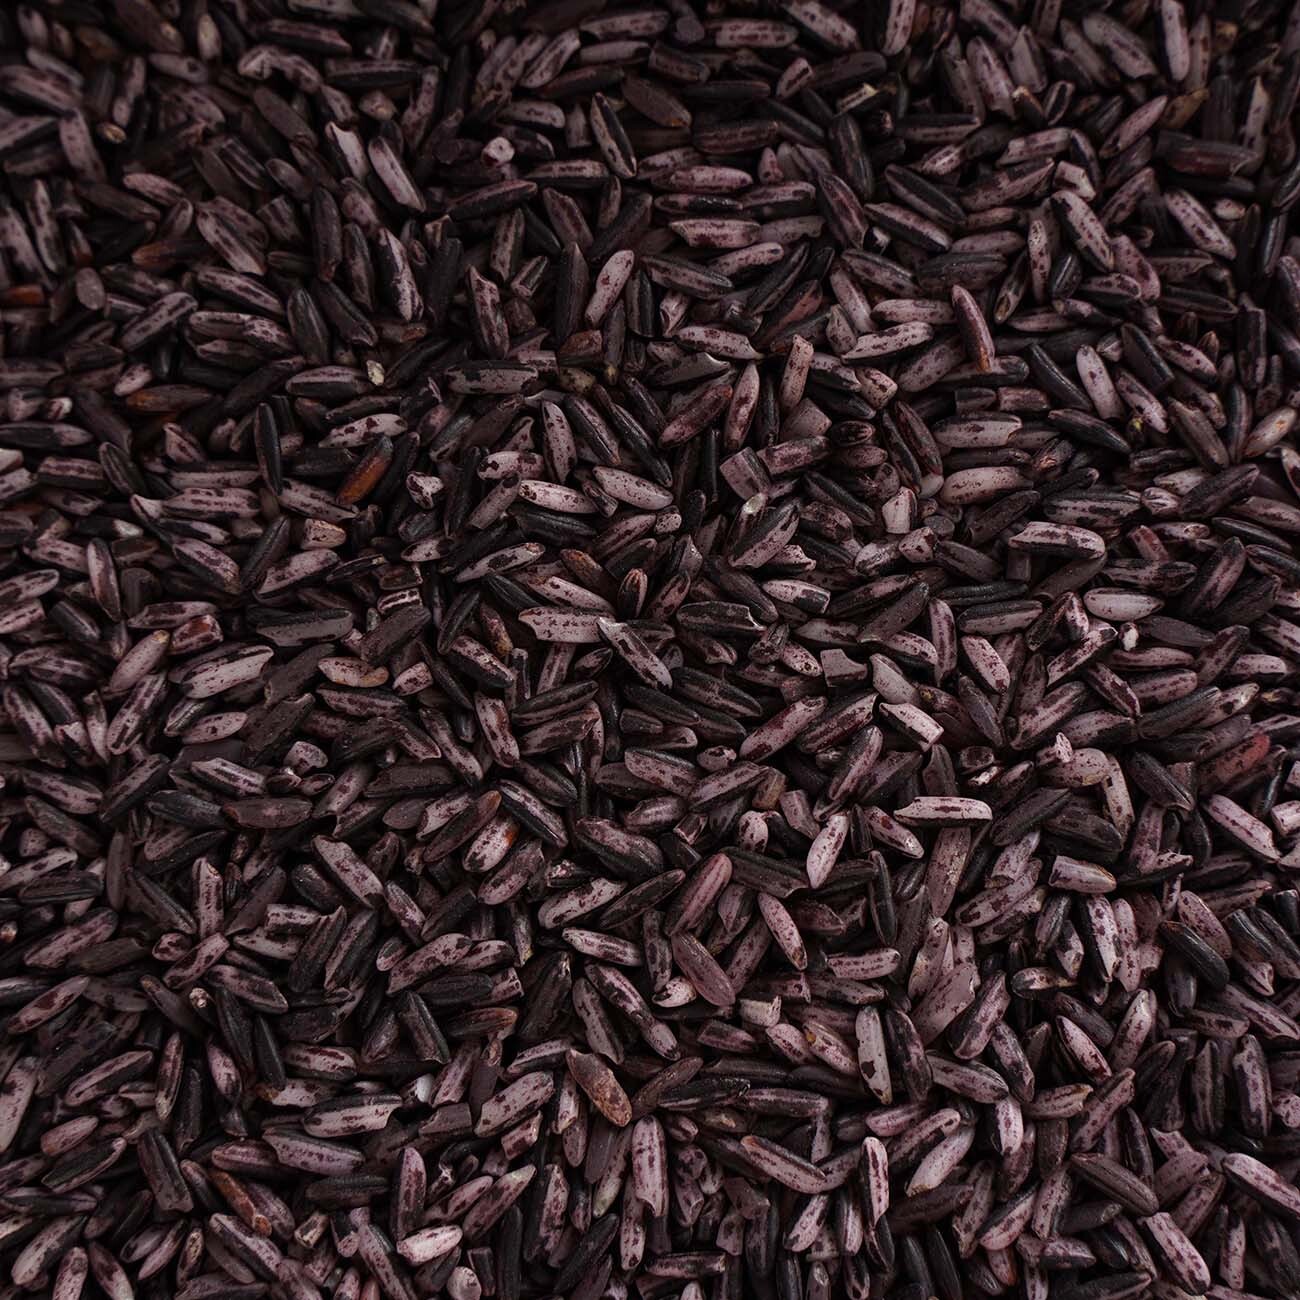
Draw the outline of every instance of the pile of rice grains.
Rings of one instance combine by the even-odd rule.
[[[1298,7],[1177,0],[760,1],[431,0],[43,0],[0,12],[0,1299],[213,1300],[979,1300],[1239,1300],[1300,1294],[1300,603]]]

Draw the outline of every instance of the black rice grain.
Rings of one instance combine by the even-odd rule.
[[[1242,5],[763,0],[759,5],[463,0],[88,0],[0,11],[0,1278],[6,1294],[117,1300],[528,1300],[925,1300],[1019,1293],[1027,1300],[1244,1300],[1300,1294],[1300,451],[1298,9],[1263,0]]]

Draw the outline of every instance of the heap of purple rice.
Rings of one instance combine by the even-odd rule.
[[[1300,10],[1273,3],[995,1],[606,6],[601,0],[67,0],[0,11],[0,1296],[173,1300],[671,1300],[1106,1300],[1293,1297],[1300,1291],[1300,754],[1300,454],[1300,233],[1296,231]]]

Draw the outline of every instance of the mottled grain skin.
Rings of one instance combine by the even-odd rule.
[[[94,0],[0,11],[0,1259],[11,1293],[116,1300],[743,1300],[1141,1300],[1300,1295],[1300,712],[1300,451],[1300,242],[1295,233],[1300,17],[1270,0],[1247,6],[805,0],[613,2]]]

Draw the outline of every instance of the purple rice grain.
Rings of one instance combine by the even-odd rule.
[[[507,7],[374,1],[274,6],[94,1],[0,13],[0,1192],[0,1263],[15,1294],[385,1300],[423,1295],[941,1300],[1023,1291],[1027,1300],[1293,1297],[1300,1286],[1300,893],[1299,535],[1300,245],[1288,229],[1299,189],[1297,17],[1266,1],[1225,15],[1175,0],[1130,8],[797,1],[748,9],[558,0]]]

